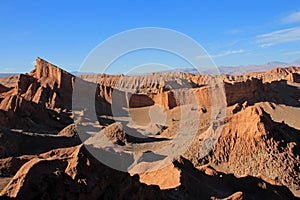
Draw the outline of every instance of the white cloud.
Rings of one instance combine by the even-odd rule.
[[[288,52],[284,54],[286,55],[300,55],[300,51],[291,51],[293,52]]]
[[[224,51],[220,53],[212,55],[204,55],[198,56],[195,58],[200,59],[206,59],[210,57],[211,58],[221,57],[230,55],[235,54],[237,54],[245,52],[245,50],[241,49],[237,50],[232,50]]]
[[[298,12],[295,12],[282,19],[282,22],[287,24],[292,23],[300,22],[300,11],[296,11]]]
[[[6,67],[8,68],[3,68],[3,71],[6,72],[12,72],[16,70],[16,68],[12,68]]]
[[[223,52],[219,54],[215,55],[215,57],[220,57],[229,55],[242,53],[245,52],[243,49],[238,49],[240,50],[231,50]]]
[[[270,33],[259,35],[257,37],[257,43],[260,44],[261,47],[267,47],[282,43],[297,41],[300,41],[300,27],[293,27],[295,28],[284,29],[275,31]]]

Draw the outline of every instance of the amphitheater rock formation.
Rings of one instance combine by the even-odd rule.
[[[6,199],[194,199],[295,199],[300,197],[300,67],[278,68],[264,72],[252,72],[241,76],[225,75],[212,76],[208,75],[196,75],[178,72],[168,72],[134,76],[98,74],[87,74],[75,76],[37,57],[35,69],[27,74],[0,78],[0,196]],[[182,154],[176,157],[174,161],[156,170],[136,172],[132,169],[143,169],[144,164],[149,162],[149,154],[158,159],[167,155],[157,155],[158,150],[166,147],[170,141],[175,140],[180,131],[188,135],[192,132],[191,126],[197,128],[193,139]],[[110,154],[115,150],[107,146],[101,149],[97,144],[104,137],[136,161],[128,164],[128,171],[119,171],[104,164],[89,150],[93,148]],[[82,121],[78,124],[76,116],[83,116],[88,113],[94,115],[99,131],[92,134],[92,129],[87,128],[91,119],[82,117]],[[92,103],[82,110],[74,101],[82,102],[87,100]],[[76,88],[79,83],[81,87],[76,95]]]

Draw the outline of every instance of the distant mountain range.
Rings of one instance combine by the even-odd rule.
[[[18,73],[0,73],[0,78],[5,78],[3,77],[11,76],[18,75]]]
[[[186,72],[194,74],[214,74],[219,73],[224,74],[228,74],[233,75],[231,74],[239,75],[244,74],[250,72],[257,72],[269,70],[278,67],[298,66],[300,66],[300,59],[298,59],[294,61],[289,63],[275,61],[273,62],[269,62],[265,64],[257,65],[251,64],[253,65],[230,66],[232,67],[226,66],[221,66],[218,68],[219,72],[214,69],[201,69],[198,71],[197,69],[187,68],[178,69],[172,70],[175,71],[179,71]]]
[[[300,66],[300,58],[296,60],[293,60],[295,61],[289,63],[276,61],[270,62],[264,64],[258,65],[252,64],[248,65],[232,66],[222,66],[218,67],[219,72],[215,69],[207,68],[208,69],[202,68],[198,71],[197,69],[193,68],[178,68],[170,71],[178,71],[190,73],[195,74],[216,74],[220,73],[222,74],[237,75],[241,75],[250,72],[257,72],[266,71],[275,68],[280,67],[280,68],[292,66]],[[90,74],[94,74],[96,73],[90,72],[83,72],[73,71],[70,73],[74,75]],[[0,73],[0,78],[6,77],[9,76],[17,75],[20,73]],[[135,75],[134,73],[130,75]]]

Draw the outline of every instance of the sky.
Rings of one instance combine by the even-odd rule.
[[[30,72],[34,67],[34,60],[38,56],[69,71],[78,71],[85,59],[94,48],[109,37],[127,30],[145,27],[158,27],[171,29],[183,33],[197,41],[209,54],[217,66],[236,66],[252,64],[261,64],[273,61],[290,62],[300,58],[300,0],[278,1],[265,0],[237,1],[230,0],[226,1],[209,0],[205,1],[170,1],[164,0],[138,1],[134,0],[128,1],[88,1],[32,1],[0,0],[0,73],[23,72]],[[119,62],[121,67],[125,65]],[[181,67],[185,67],[183,61]]]

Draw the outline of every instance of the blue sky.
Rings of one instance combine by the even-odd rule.
[[[272,61],[290,62],[300,58],[300,0],[281,1],[259,0],[245,1],[181,1],[160,1],[156,0],[146,1],[30,1],[1,0],[0,5],[0,72],[27,72],[33,69],[33,62],[37,56],[41,57],[69,71],[76,71],[90,51],[102,41],[115,34],[130,29],[144,27],[162,27],[176,30],[190,36],[203,46],[212,57],[218,66],[234,66],[252,64],[260,64]]]

